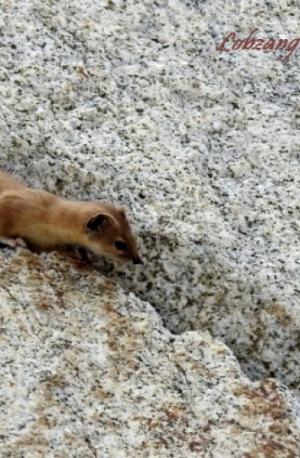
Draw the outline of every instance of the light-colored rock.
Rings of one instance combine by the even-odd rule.
[[[72,198],[103,199],[126,206],[139,239],[145,266],[120,268],[101,261],[95,263],[100,283],[117,281],[123,290],[122,299],[113,301],[115,311],[130,299],[132,307],[144,307],[145,315],[158,320],[152,309],[143,300],[155,306],[168,330],[183,336],[171,337],[183,353],[181,365],[188,364],[200,345],[208,349],[195,355],[196,360],[212,356],[219,365],[214,347],[219,345],[202,334],[208,332],[231,348],[246,374],[261,382],[254,386],[242,376],[234,362],[239,382],[250,388],[247,404],[250,410],[258,404],[257,397],[270,390],[271,397],[284,390],[263,379],[274,376],[299,394],[300,367],[299,230],[299,82],[299,49],[284,64],[276,59],[281,53],[243,52],[218,53],[215,49],[227,33],[234,30],[243,39],[256,26],[260,36],[296,38],[299,30],[298,11],[282,2],[233,2],[157,1],[54,2],[47,0],[1,2],[0,29],[1,38],[0,57],[0,167],[17,174],[29,184]],[[235,434],[225,428],[228,441],[223,448],[220,422],[213,433],[201,429],[201,409],[212,414],[218,408],[212,400],[218,390],[195,412],[185,410],[183,417],[193,434],[199,427],[206,438],[216,433],[209,453],[217,455],[225,447],[239,456],[237,441],[254,456],[268,454],[288,456],[287,448],[281,450],[276,434],[285,438],[285,425],[294,419],[280,420],[273,439],[267,433],[271,419],[264,406],[258,415],[260,421]],[[19,329],[33,326],[18,312],[11,324],[16,326],[16,348],[2,352],[17,358],[20,371],[10,376],[24,386],[24,404],[9,416],[13,429],[21,411],[27,419],[34,415],[26,389],[40,383],[29,363],[32,380],[28,375],[23,354],[33,355],[34,347],[42,353],[42,347],[30,338],[23,342]],[[42,300],[44,271],[54,263],[58,279],[68,269],[61,258],[41,257],[42,276],[33,287],[24,282],[23,255],[18,257],[21,267],[12,284],[18,310],[24,310],[20,299],[24,292],[29,316],[36,307],[31,294]],[[79,393],[69,413],[54,414],[58,424],[50,427],[56,450],[59,457],[59,438],[76,402],[88,410],[88,401],[74,370],[65,382],[69,396]],[[86,282],[87,300],[74,288],[68,292],[68,303],[90,311],[90,321],[94,311],[92,286],[96,274],[91,272],[86,278],[80,271],[75,275],[79,282]],[[133,450],[142,433],[130,417],[131,433],[126,430],[124,418],[131,414],[125,398],[119,404],[122,451]],[[233,356],[219,357],[224,379],[224,408],[240,417],[236,404],[247,402],[230,389],[230,379],[226,375]],[[55,342],[51,311],[44,310],[40,339],[47,345],[36,363],[36,371],[55,363],[47,360],[47,346]],[[160,368],[162,386],[167,389],[169,369],[177,381],[182,369],[164,365],[169,345],[153,338],[153,345],[162,345]],[[101,338],[80,325],[72,338],[90,355],[93,340]],[[186,396],[197,399],[204,392],[196,375],[193,384],[179,402],[187,403]],[[173,453],[187,453],[188,441],[181,438],[182,443],[172,441]],[[153,405],[154,394],[145,386],[147,407]],[[1,307],[8,308],[8,277]],[[80,435],[84,419],[80,417],[73,436]],[[163,342],[171,335],[158,323]],[[107,435],[109,422],[106,416],[102,426]],[[120,365],[118,349],[113,351],[116,364]],[[120,330],[117,324],[111,331],[117,335]],[[130,406],[138,405],[128,394]],[[11,437],[5,440],[5,447],[10,447]],[[282,413],[289,408],[284,399]],[[58,370],[66,361],[58,360]]]
[[[225,345],[212,339],[207,333],[188,332],[180,336],[174,336],[162,326],[161,320],[152,307],[131,294],[127,295],[112,281],[100,275],[92,268],[65,254],[36,255],[19,248],[16,255],[1,259],[0,285],[1,317],[1,431],[0,456],[17,458],[60,457],[200,457],[277,457],[298,456],[300,436],[289,394],[272,379],[251,383],[243,374],[235,358]]]
[[[214,49],[228,31],[235,29],[240,37],[246,37],[252,25],[261,28],[261,36],[266,36],[265,23],[274,38],[287,34],[294,38],[299,31],[293,8],[271,17],[268,8],[241,6],[240,14],[235,15],[236,4],[215,2],[212,6],[174,1],[166,8],[166,2],[108,2],[104,4],[69,2],[63,5],[47,1],[4,3],[2,21],[0,134],[2,155],[0,165],[17,172],[30,183],[71,197],[88,198],[103,198],[124,204],[130,209],[133,221],[141,233],[147,266],[136,275],[126,269],[120,276],[123,286],[157,306],[167,326],[175,332],[199,328],[208,330],[232,347],[246,371],[254,378],[270,375],[277,376],[292,387],[299,385],[299,222],[299,153],[298,107],[299,97],[298,51],[294,53],[285,65],[276,59],[277,55],[258,52],[217,53]]]

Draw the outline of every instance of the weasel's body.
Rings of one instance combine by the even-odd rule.
[[[22,238],[29,247],[40,250],[50,250],[65,245],[77,245],[85,247],[98,254],[109,256],[121,260],[133,260],[136,264],[141,262],[137,250],[135,240],[126,217],[124,210],[108,205],[97,202],[72,201],[61,198],[53,194],[43,191],[31,189],[22,184],[10,175],[0,171],[0,237],[10,239]]]

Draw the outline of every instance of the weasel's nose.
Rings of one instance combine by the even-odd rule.
[[[142,260],[139,256],[135,258],[134,257],[133,262],[135,264],[143,264],[143,261]]]

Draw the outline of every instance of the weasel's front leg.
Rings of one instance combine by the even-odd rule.
[[[0,244],[7,246],[11,248],[16,248],[19,246],[25,248],[27,248],[27,244],[26,243],[23,239],[19,238],[13,239],[0,236]]]

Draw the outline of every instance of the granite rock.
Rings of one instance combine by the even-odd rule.
[[[298,456],[300,432],[290,393],[274,379],[252,382],[245,376],[232,352],[222,343],[215,340],[207,333],[192,331],[180,335],[174,335],[164,328],[160,317],[150,305],[125,292],[113,281],[97,273],[94,268],[83,263],[67,252],[44,255],[36,255],[24,249],[18,249],[15,255],[5,251],[1,259],[0,293],[1,309],[1,432],[0,455],[8,458],[87,457],[219,457]]]
[[[284,63],[277,59],[283,52],[234,51],[221,54],[215,50],[225,35],[234,30],[243,39],[256,27],[261,38],[297,37],[299,16],[293,5],[263,1],[251,4],[239,2],[154,1],[128,1],[115,0],[55,3],[50,0],[1,2],[0,33],[0,142],[1,148],[0,167],[14,173],[28,183],[70,198],[101,199],[125,206],[136,230],[145,265],[120,267],[101,260],[94,260],[94,269],[103,281],[117,282],[125,297],[113,307],[122,307],[126,296],[153,315],[152,304],[162,319],[161,333],[172,337],[186,351],[189,339],[204,339],[208,331],[217,341],[211,341],[210,350],[220,341],[230,347],[245,373],[258,384],[245,383],[261,394],[267,377],[278,379],[271,391],[283,390],[279,381],[299,395],[300,366],[299,231],[299,49]],[[42,262],[57,263],[57,276],[64,264],[62,258],[41,258]],[[22,269],[14,287],[26,287]],[[79,328],[76,339],[93,339]],[[34,351],[27,340],[17,351]],[[28,383],[24,365],[18,375]],[[42,303],[43,288],[41,279],[39,289]],[[20,321],[16,317],[16,327],[26,325]],[[24,400],[25,412],[32,411]],[[253,439],[257,447],[264,443]],[[227,358],[222,369],[226,372]]]

